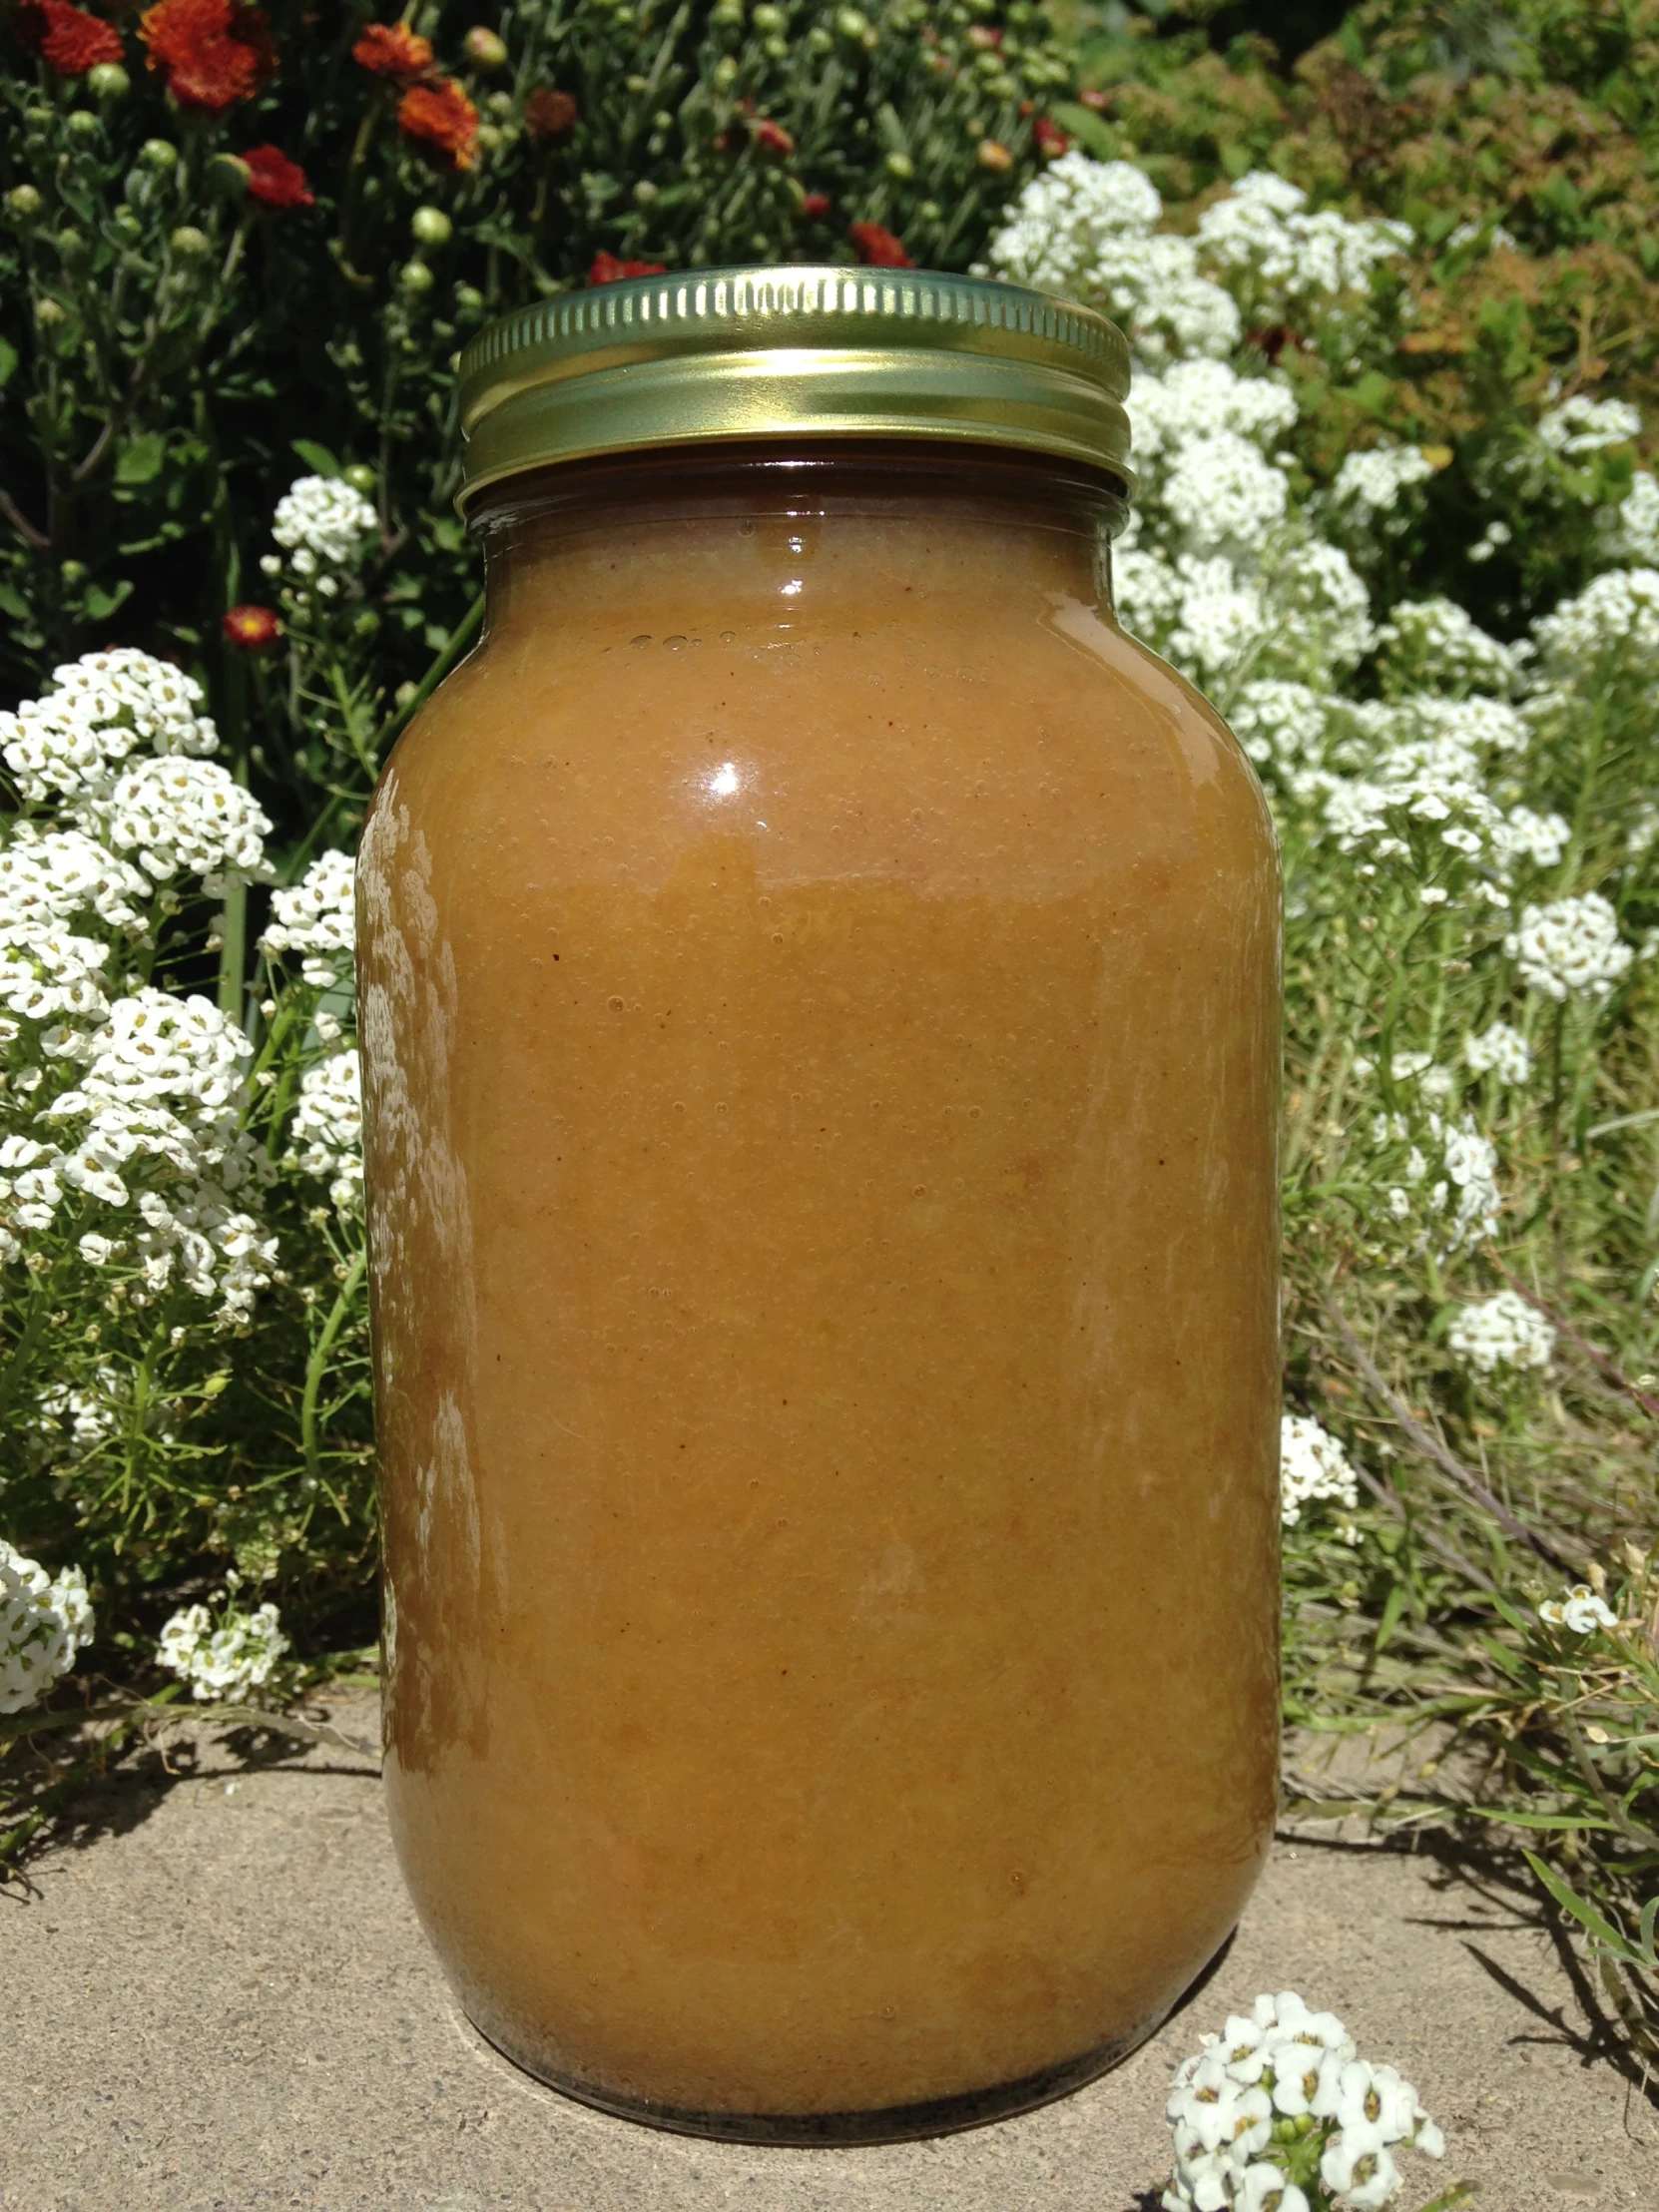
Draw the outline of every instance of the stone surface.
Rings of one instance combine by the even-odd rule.
[[[206,1737],[169,1752],[178,1774],[125,1770],[90,1799],[74,1844],[53,1846],[0,1901],[0,1941],[14,2020],[0,2083],[0,2207],[13,2212],[1137,2212],[1154,2205],[1168,2165],[1162,2107],[1169,2068],[1200,2034],[1264,1989],[1291,1986],[1344,2016],[1368,2056],[1393,2061],[1414,2080],[1450,2145],[1442,2167],[1412,2156],[1398,2212],[1413,2212],[1456,2175],[1477,2183],[1484,2212],[1559,2212],[1581,2205],[1659,2212],[1659,2115],[1592,2026],[1563,1957],[1524,1900],[1425,1855],[1299,1835],[1282,1843],[1231,1950],[1189,2008],[1115,2074],[1038,2114],[938,2141],[865,2150],[747,2150],[673,2137],[600,2116],[528,2081],[479,2041],[456,2010],[404,1897],[386,1836],[372,1761],[331,1749],[252,1770]],[[371,1707],[336,1708],[339,1726],[371,1736]]]

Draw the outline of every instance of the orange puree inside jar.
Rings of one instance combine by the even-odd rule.
[[[359,980],[387,1574],[387,1789],[399,1855],[424,1924],[472,2019],[525,2068],[602,2104],[695,2129],[802,2141],[906,2134],[1012,2111],[1091,2075],[1149,2033],[1227,1936],[1264,1860],[1276,1781],[1278,873],[1267,811],[1246,759],[1204,701],[1116,626],[1103,591],[1105,532],[1123,509],[1105,476],[1028,454],[898,443],[690,450],[580,464],[500,486],[477,509],[490,565],[488,637],[396,747],[361,844]]]

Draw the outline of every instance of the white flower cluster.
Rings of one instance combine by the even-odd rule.
[[[1417,1249],[1434,1248],[1436,1258],[1444,1259],[1494,1236],[1502,1201],[1496,1182],[1497,1150],[1467,1116],[1459,1124],[1429,1110],[1418,1133],[1439,1155],[1441,1171],[1436,1177],[1404,1114],[1377,1114],[1371,1136],[1378,1150],[1395,1149],[1398,1180],[1385,1189],[1388,1213],[1395,1225],[1417,1224]],[[1403,1160],[1397,1160],[1397,1149],[1406,1147]]]
[[[1463,1056],[1466,1064],[1476,1074],[1493,1073],[1502,1084],[1519,1087],[1529,1079],[1532,1067],[1532,1052],[1525,1039],[1509,1025],[1497,1020],[1480,1033],[1470,1035],[1465,1042]]]
[[[1516,652],[1480,629],[1463,609],[1440,596],[1426,600],[1397,602],[1377,634],[1382,650],[1384,679],[1402,691],[1408,684],[1432,686],[1442,693],[1457,695],[1477,692],[1505,695],[1514,683],[1519,665]]]
[[[1519,927],[1504,938],[1505,949],[1515,960],[1523,984],[1558,1003],[1577,996],[1597,1003],[1606,998],[1632,963],[1636,952],[1620,938],[1615,911],[1603,894],[1594,892],[1524,908]]]
[[[1311,2200],[1303,2182],[1345,2198],[1355,2212],[1371,2212],[1391,2202],[1402,2184],[1392,2150],[1404,2142],[1434,2158],[1444,2154],[1443,2136],[1421,2107],[1415,2088],[1392,2068],[1363,2061],[1344,2023],[1329,2011],[1313,2011],[1295,1991],[1259,1996],[1248,2015],[1229,2015],[1220,2035],[1204,2035],[1201,2050],[1178,2066],[1165,2110],[1174,2134],[1174,2174],[1161,2202],[1168,2212],[1310,2212]]]
[[[100,792],[108,786],[112,769],[137,747],[159,756],[205,757],[218,749],[214,723],[195,712],[202,699],[201,686],[177,669],[130,648],[89,655],[53,671],[53,689],[42,698],[23,702],[15,712],[0,713],[0,750],[26,801],[35,804]]]
[[[1648,470],[1638,470],[1633,477],[1631,488],[1605,529],[1606,550],[1614,560],[1651,568],[1659,565],[1659,480]]]
[[[189,1683],[194,1700],[242,1700],[268,1683],[278,1660],[289,1647],[276,1604],[267,1602],[247,1614],[228,1604],[217,1621],[207,1605],[199,1603],[175,1611],[164,1625],[156,1654],[158,1663]]]
[[[1481,1376],[1492,1376],[1499,1368],[1542,1369],[1548,1366],[1557,1335],[1549,1321],[1516,1293],[1506,1289],[1485,1300],[1462,1306],[1454,1317],[1447,1332],[1447,1347],[1466,1369]]]
[[[1611,664],[1616,669],[1623,665],[1650,679],[1659,656],[1659,566],[1611,570],[1595,578],[1580,596],[1563,602],[1532,625],[1532,636],[1548,672],[1559,677],[1581,678]]]
[[[327,601],[356,591],[354,571],[381,528],[374,506],[344,479],[311,475],[297,479],[277,503],[273,524],[273,537],[284,553],[264,556],[261,571],[275,579],[286,573],[292,580],[281,596],[286,603],[303,604],[313,595]]]
[[[1638,409],[1621,400],[1597,400],[1581,394],[1573,396],[1541,417],[1536,433],[1544,446],[1553,452],[1569,457],[1577,457],[1637,438],[1642,427]]]
[[[1304,1506],[1315,1501],[1335,1501],[1352,1511],[1358,1504],[1358,1474],[1343,1447],[1312,1415],[1284,1414],[1281,1429],[1280,1495],[1282,1527],[1294,1527],[1300,1522]]]
[[[263,842],[273,825],[246,789],[217,763],[189,758],[147,759],[118,774],[108,792],[89,799],[83,815],[96,821],[113,849],[136,854],[139,864],[159,883],[183,873],[201,876],[204,896],[221,897],[232,878],[257,879],[267,872]]]
[[[303,1074],[291,1131],[294,1148],[290,1161],[308,1175],[330,1178],[329,1196],[341,1214],[360,1212],[362,1199],[360,1054],[352,1047],[329,1057]]]
[[[0,1713],[12,1713],[32,1707],[59,1677],[71,1669],[79,1651],[92,1641],[95,1620],[81,1569],[71,1566],[54,1579],[36,1562],[0,1539]]]
[[[137,1217],[80,1238],[81,1257],[97,1267],[130,1255],[138,1270],[132,1296],[142,1304],[167,1291],[176,1274],[196,1295],[219,1298],[222,1324],[243,1319],[276,1265],[276,1247],[255,1215],[234,1204],[229,1195],[271,1179],[269,1163],[243,1125],[248,1099],[247,1070],[253,1049],[240,1030],[207,1000],[146,988],[116,1001],[104,1023],[85,1037],[79,1051],[85,1062],[79,1083],[58,1095],[39,1117],[52,1124],[82,1124],[67,1149],[13,1136],[0,1145],[0,1258],[16,1258],[22,1247],[16,1232],[46,1229],[71,1191]]]
[[[1224,355],[1242,336],[1240,310],[1228,291],[1200,274],[1198,250],[1192,239],[1157,233],[1163,210],[1158,191],[1143,173],[1126,162],[1098,163],[1075,151],[1061,156],[1024,188],[1009,223],[988,243],[988,262],[995,271],[1038,287],[1099,301],[1120,319],[1138,353],[1148,361],[1189,354]]]
[[[1214,268],[1243,273],[1261,290],[1286,304],[1321,304],[1341,293],[1365,289],[1378,266],[1399,255],[1412,239],[1409,229],[1399,223],[1374,219],[1353,222],[1333,211],[1308,214],[1306,193],[1270,172],[1254,171],[1240,179],[1229,196],[1213,204],[1199,221],[1197,237],[1200,259]]]
[[[1521,860],[1548,867],[1560,857],[1570,831],[1558,816],[1541,817],[1525,807],[1504,811],[1490,798],[1476,753],[1445,727],[1438,737],[1394,744],[1380,754],[1364,778],[1325,778],[1325,830],[1344,853],[1364,851],[1363,874],[1373,874],[1379,862],[1398,859],[1423,878],[1419,896],[1424,904],[1443,904],[1470,879],[1478,895],[1495,906],[1508,903],[1503,885]]]
[[[1581,1583],[1570,1587],[1560,1598],[1545,1601],[1538,1608],[1539,1619],[1546,1626],[1565,1630],[1575,1635],[1585,1635],[1597,1629],[1612,1629],[1618,1626],[1618,1616],[1589,1585]]]
[[[1385,517],[1384,527],[1391,531],[1404,526],[1410,515],[1399,507],[1402,493],[1432,477],[1435,467],[1421,448],[1386,444],[1347,454],[1331,487],[1331,501],[1337,509],[1369,524]]]
[[[268,954],[298,953],[302,958],[301,975],[306,984],[319,989],[333,986],[342,970],[349,972],[354,944],[353,865],[350,854],[332,849],[313,860],[298,884],[272,893],[273,920],[260,939],[260,948]]]

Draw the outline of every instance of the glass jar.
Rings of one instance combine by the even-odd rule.
[[[664,2124],[755,2141],[880,2140],[975,2122],[1036,2103],[1093,2075],[1146,2037],[1228,1936],[1265,1857],[1276,1793],[1278,873],[1269,816],[1247,760],[1208,705],[1112,619],[1108,541],[1125,516],[1121,432],[1070,449],[1035,418],[1030,354],[972,355],[985,406],[843,428],[788,392],[764,435],[718,411],[735,350],[685,332],[639,438],[582,451],[568,386],[642,365],[548,351],[530,374],[502,342],[483,365],[515,406],[557,396],[467,502],[487,560],[488,630],[395,748],[359,855],[359,993],[385,1556],[386,1791],[400,1860],[424,1925],[472,2020],[519,2065],[588,2101]],[[890,343],[914,396],[955,387],[912,328]],[[994,323],[1009,287],[921,278]],[[855,385],[859,347],[814,325],[813,342]],[[1121,401],[1121,356],[1095,346],[1097,400]],[[650,303],[693,285],[617,285]]]

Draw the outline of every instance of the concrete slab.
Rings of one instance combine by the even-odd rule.
[[[1443,2168],[1413,2157],[1400,2212],[1429,2200],[1452,2175],[1478,2182],[1484,2212],[1560,2212],[1577,2205],[1659,2212],[1659,2118],[1601,2041],[1551,1938],[1513,1898],[1402,1851],[1296,1839],[1283,1843],[1229,1955],[1191,2009],[1112,2076],[1042,2112],[965,2135],[873,2150],[753,2150],[687,2141],[600,2116],[529,2082],[479,2040],[455,2007],[405,1899],[388,1844],[372,1760],[330,1750],[251,1771],[208,1737],[185,1743],[172,1780],[158,1766],[118,1775],[88,1800],[77,1842],[45,1852],[0,1905],[0,1950],[13,2011],[0,2078],[0,2206],[7,2212],[1131,2212],[1154,2203],[1168,2168],[1162,2106],[1169,2069],[1205,2029],[1264,1989],[1291,1986],[1345,2016],[1367,2056],[1393,2061],[1414,2080],[1449,2140]],[[372,1737],[371,1706],[335,1707],[336,1725]]]

